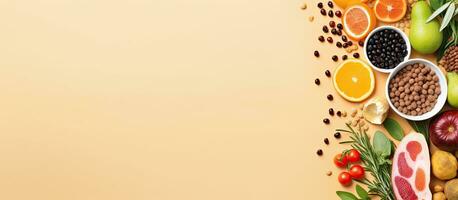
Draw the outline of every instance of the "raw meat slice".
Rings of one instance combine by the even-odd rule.
[[[418,200],[418,198],[415,193],[410,184],[407,180],[401,177],[397,176],[395,178],[395,186],[397,190],[397,191],[401,197],[402,200]]]
[[[393,159],[392,176],[392,183],[394,192],[397,200],[429,200],[433,198],[428,186],[430,182],[430,164],[429,149],[426,141],[423,135],[418,133],[412,132],[404,137],[397,148]]]
[[[412,168],[410,168],[406,160],[405,153],[406,152],[403,152],[399,154],[398,162],[398,168],[399,172],[403,177],[410,178],[412,176],[413,172]]]
[[[407,151],[408,151],[410,156],[413,161],[416,161],[416,159],[419,153],[421,152],[422,148],[420,143],[416,141],[410,141],[407,145]]]

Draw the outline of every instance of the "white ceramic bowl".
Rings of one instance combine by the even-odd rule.
[[[404,32],[397,28],[392,26],[382,26],[375,29],[366,37],[364,45],[363,50],[364,55],[369,64],[374,70],[384,73],[391,73],[394,69],[396,66],[392,69],[384,69],[376,67],[369,59],[367,55],[367,47],[369,39],[376,33],[383,30],[388,29],[393,30],[397,32],[402,36],[406,43],[407,53],[406,58],[405,56],[404,61],[408,60],[410,57],[411,51],[411,47],[410,42],[408,37]]]
[[[399,64],[393,71],[389,76],[387,80],[385,90],[387,99],[391,108],[400,116],[409,120],[418,121],[425,120],[430,118],[434,116],[441,111],[447,99],[447,81],[445,76],[442,72],[438,66],[427,60],[423,59],[410,59]],[[438,97],[437,101],[432,110],[422,115],[416,116],[407,115],[403,113],[396,109],[396,108],[391,101],[389,95],[389,84],[390,82],[400,70],[407,66],[407,65],[416,64],[416,63],[423,64],[428,67],[429,67],[435,72],[439,79],[439,83],[441,91],[441,93]]]

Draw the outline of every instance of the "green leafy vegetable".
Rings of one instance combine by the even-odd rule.
[[[346,124],[348,129],[338,129],[337,131],[341,132],[345,132],[350,134],[350,140],[341,143],[351,144],[351,147],[359,151],[361,155],[361,161],[366,171],[366,172],[370,174],[372,178],[370,180],[366,178],[362,180],[355,180],[367,186],[369,195],[374,195],[378,196],[383,200],[395,200],[394,193],[392,189],[391,178],[391,162],[389,157],[385,158],[380,157],[371,143],[370,139],[366,131],[362,130],[356,131],[352,128],[350,124]]]
[[[429,124],[430,120],[418,121],[410,121],[410,120],[408,121],[411,126],[415,131],[424,135],[427,141],[428,139],[429,141]]]
[[[360,185],[356,185],[356,191],[359,197],[364,200],[370,200],[368,192],[361,187]]]
[[[351,193],[343,191],[338,191],[336,192],[337,194],[341,199],[342,200],[358,200],[358,198],[354,195]]]
[[[384,134],[384,133],[380,131],[376,131],[373,138],[373,146],[376,153],[381,156],[385,158],[390,156],[391,154],[392,147],[391,142]]]
[[[393,138],[399,141],[404,137],[404,132],[402,128],[401,127],[398,122],[393,119],[389,118],[388,118],[384,121],[383,125],[384,127]]]

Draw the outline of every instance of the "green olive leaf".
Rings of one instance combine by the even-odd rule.
[[[401,127],[398,122],[393,119],[389,118],[388,118],[384,121],[383,125],[384,127],[393,138],[399,141],[401,141],[404,136],[404,132],[402,128]]]
[[[454,14],[455,10],[455,3],[452,3],[448,8],[444,17],[441,24],[440,31],[442,31],[450,22]]]
[[[385,135],[384,133],[380,131],[376,131],[373,138],[373,146],[376,153],[384,158],[389,157],[391,154],[391,148],[392,150],[391,142]]]
[[[342,200],[358,200],[358,198],[354,195],[351,193],[343,191],[337,191],[336,193],[341,199]]]
[[[356,185],[356,191],[359,197],[364,200],[369,199],[369,195],[367,191],[363,189],[360,185]]]
[[[441,14],[444,11],[451,5],[451,2],[448,2],[446,3],[440,7],[433,13],[432,14],[427,20],[426,23],[427,21],[427,23],[431,21]]]

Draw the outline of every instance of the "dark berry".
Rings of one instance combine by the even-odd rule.
[[[326,10],[325,9],[321,9],[320,12],[323,16],[326,16]]]
[[[341,117],[342,113],[341,111],[337,111],[336,114],[338,117]]]
[[[318,149],[316,153],[318,156],[322,156],[323,154],[323,150],[319,149],[319,151]]]
[[[342,15],[341,11],[336,11],[335,14],[339,19]]]
[[[329,24],[330,27],[333,28],[337,25],[336,24],[334,21],[330,21]]]
[[[353,44],[353,42],[351,41],[349,41],[347,42],[349,46],[352,46]]]
[[[345,42],[343,45],[343,48],[347,48],[348,46],[347,42],[346,44]]]
[[[314,55],[315,57],[319,57],[320,55],[321,54],[317,51],[314,51]]]
[[[348,39],[344,34],[341,38],[343,42],[347,42],[348,40]]]
[[[323,119],[323,121],[324,124],[329,124],[330,122],[331,121],[327,118]]]
[[[324,36],[319,36],[318,40],[321,42],[324,42],[325,40]]]
[[[321,8],[319,9],[323,8],[323,3],[321,1],[319,4],[318,2],[318,6],[317,4],[318,8]]]
[[[315,83],[316,85],[320,85],[320,79],[316,78],[318,79],[315,79]]]
[[[337,55],[333,55],[332,58],[333,61],[337,62],[338,60],[338,56]]]
[[[332,7],[333,9],[334,5],[332,1],[328,1],[328,5],[331,9]]]
[[[354,53],[353,56],[355,58],[359,58],[360,57],[359,53]]]
[[[343,29],[343,25],[340,23],[338,23],[337,26],[337,28],[342,30]]]
[[[342,43],[341,42],[337,42],[336,45],[338,48],[342,48]]]
[[[334,14],[332,10],[329,10],[328,12],[328,16],[332,18],[333,16],[334,18]]]
[[[338,139],[341,138],[341,133],[340,132],[336,132],[335,134],[334,132],[334,137]]]
[[[342,60],[347,60],[348,58],[348,56],[347,55],[343,55],[342,58]]]
[[[358,42],[359,46],[363,47],[364,45],[364,40],[363,42],[362,40]]]
[[[341,29],[339,29],[338,28],[337,33],[338,36],[342,36],[342,34],[343,34]]]
[[[329,30],[327,26],[323,26],[323,28],[322,29],[324,33],[328,33],[329,31]]]
[[[333,97],[330,93],[328,96],[327,94],[327,99],[330,101],[334,100],[333,99]]]
[[[326,145],[329,145],[329,140],[330,139],[326,138],[325,137],[324,142]]]
[[[334,116],[334,112],[333,108],[331,108],[328,110],[329,114],[329,115]]]
[[[327,71],[326,69],[325,74],[327,77],[331,77],[331,73],[328,69]]]
[[[337,35],[337,29],[333,28],[331,31],[331,32],[333,35]]]
[[[333,43],[333,38],[332,37],[328,37],[327,40],[329,43]]]

